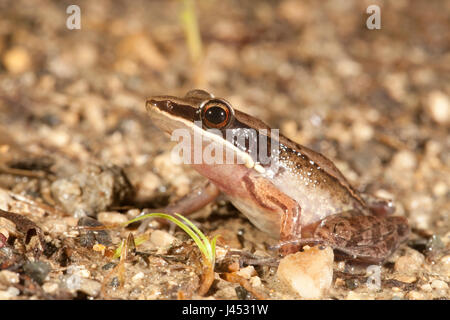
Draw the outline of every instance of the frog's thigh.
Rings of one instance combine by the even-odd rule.
[[[281,217],[280,226],[280,240],[283,241],[291,240],[300,237],[301,231],[300,217],[301,213],[301,208],[296,201],[282,192],[270,181],[264,178],[248,175],[243,178],[246,190],[261,207],[274,210],[280,209],[283,213]],[[294,250],[292,247],[290,251]]]
[[[367,216],[361,215],[359,216],[331,216],[323,220],[319,227],[315,230],[314,237],[322,239],[336,250],[340,251],[346,255],[344,258],[348,258],[365,262],[374,263],[380,263],[396,250],[399,245],[405,238],[407,231],[404,227],[405,225],[395,220],[401,217],[387,217]]]

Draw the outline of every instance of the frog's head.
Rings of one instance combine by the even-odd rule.
[[[249,115],[234,109],[229,102],[224,99],[214,97],[213,95],[203,90],[193,90],[188,92],[185,96],[181,98],[172,96],[155,96],[147,100],[146,106],[147,110],[155,125],[167,133],[172,135],[176,129],[186,129],[190,135],[195,134],[200,134],[205,138],[223,148],[225,152],[231,151],[237,155],[237,159],[244,159],[244,162],[247,167],[254,167],[256,163],[261,162],[259,156],[261,149],[261,145],[265,145],[266,155],[271,153],[271,140],[266,137],[270,136],[271,129],[263,122]],[[264,136],[266,140],[259,140]],[[262,170],[260,165],[257,169]]]
[[[203,130],[212,129],[225,130],[232,127],[235,119],[235,112],[230,103],[223,99],[216,98],[211,94],[203,90],[193,90],[188,92],[185,96],[181,98],[172,96],[155,96],[147,100],[146,107],[155,124],[169,134],[173,132],[173,130],[182,128],[193,129],[194,125],[199,127],[200,123]]]

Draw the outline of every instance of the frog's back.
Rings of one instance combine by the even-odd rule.
[[[353,209],[357,209],[363,213],[366,212],[366,206],[359,194],[350,184],[334,163],[321,154],[294,142],[279,133],[277,144],[279,149],[277,160],[278,167],[274,175],[272,170],[267,170],[262,175],[269,180],[281,191],[296,201],[301,206],[301,224],[306,225],[316,222],[330,215]],[[273,149],[271,138],[271,128],[264,122],[245,113],[235,110],[237,119],[236,126],[240,128],[252,128],[257,130],[259,137],[266,135],[266,141],[271,141],[268,150]],[[271,162],[266,168],[271,167],[275,156],[271,154]],[[254,159],[258,162],[262,159]]]

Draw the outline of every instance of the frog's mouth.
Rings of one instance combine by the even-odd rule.
[[[198,117],[198,108],[194,106],[183,103],[174,102],[178,98],[170,96],[155,96],[146,101],[146,108],[151,118],[156,125],[166,132],[170,134],[176,129],[186,128],[187,129],[191,129]]]
[[[147,101],[146,106],[148,113],[154,124],[162,130],[170,135],[174,130],[179,129],[188,129],[192,130],[193,120],[194,122],[195,109],[194,112],[188,109],[194,109],[194,108],[185,104],[186,110],[181,112],[178,104],[175,109],[173,103],[168,99],[163,99],[166,97],[156,97]]]

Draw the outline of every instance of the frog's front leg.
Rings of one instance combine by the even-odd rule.
[[[301,207],[296,201],[282,192],[271,182],[266,179],[256,176],[248,175],[243,178],[244,184],[247,191],[253,199],[255,203],[257,203],[262,211],[267,210],[272,211],[281,212],[281,216],[278,217],[280,227],[279,231],[280,243],[286,243],[299,238],[301,234],[301,224],[300,220],[301,214]],[[280,250],[281,254],[285,255],[299,251],[300,245],[292,243],[292,244],[283,245]],[[253,223],[258,226],[258,221]]]
[[[407,221],[404,217],[386,217],[370,215],[369,216],[363,215],[358,212],[353,211],[343,214],[339,214],[327,217],[319,223],[315,230],[312,238],[306,239],[299,239],[294,243],[322,243],[331,246],[339,258],[367,263],[381,263],[395,251],[401,243],[408,238],[410,231]]]
[[[196,188],[187,195],[175,202],[170,204],[164,208],[152,209],[145,209],[143,213],[157,212],[162,213],[171,214],[178,213],[184,215],[188,215],[204,207],[208,204],[212,202],[217,198],[220,193],[219,189],[215,185],[208,180],[204,185]],[[146,219],[141,225],[138,229],[142,232],[146,230],[148,223],[151,219]],[[161,220],[164,224],[167,220]]]

